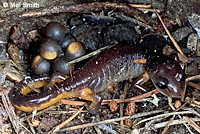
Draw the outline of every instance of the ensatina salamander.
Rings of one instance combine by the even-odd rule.
[[[186,85],[185,80],[183,76],[184,72],[177,61],[166,56],[155,53],[143,47],[137,46],[138,45],[129,46],[123,45],[125,46],[115,46],[109,49],[102,52],[89,61],[88,63],[69,78],[64,80],[60,83],[56,84],[52,88],[51,86],[46,89],[41,93],[37,93],[33,95],[25,95],[32,90],[30,88],[26,89],[29,83],[31,83],[31,78],[27,78],[18,83],[14,88],[10,91],[9,96],[12,103],[15,107],[21,110],[26,111],[40,110],[50,106],[57,102],[62,98],[73,97],[81,97],[82,99],[91,101],[91,104],[89,105],[89,109],[94,111],[97,110],[101,103],[103,98],[99,92],[103,91],[107,87],[121,81],[126,80],[140,76],[142,79],[137,80],[135,88],[143,89],[139,85],[145,82],[149,78],[143,75],[146,70],[150,78],[157,89],[162,93],[170,97],[179,97],[184,90]],[[133,60],[141,58],[147,59],[146,64],[142,64],[134,63]],[[32,85],[36,88],[37,82],[36,80],[32,80]],[[40,80],[45,80],[49,78],[45,77]],[[40,86],[44,86],[44,84],[40,84]]]

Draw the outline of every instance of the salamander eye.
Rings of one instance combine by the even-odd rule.
[[[160,89],[164,89],[167,88],[168,83],[169,83],[167,79],[163,77],[159,77],[157,80],[157,84],[156,84]]]

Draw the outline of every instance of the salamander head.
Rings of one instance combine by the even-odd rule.
[[[184,74],[184,70],[183,70],[178,62],[170,58],[163,56],[155,58],[153,58],[155,59],[147,63],[147,70],[149,74],[150,78],[157,89],[164,94],[169,97],[180,97],[184,90],[186,86],[186,84]]]

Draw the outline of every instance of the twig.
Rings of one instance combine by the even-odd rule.
[[[170,107],[174,110],[176,110],[174,106],[172,104],[172,98],[170,97],[168,97],[168,102]],[[183,123],[183,125],[187,128],[190,133],[190,134],[194,134],[193,133],[189,127],[186,123]],[[177,115],[181,120],[182,118],[180,114]]]
[[[95,128],[102,129],[103,130],[108,132],[106,133],[115,134],[119,134],[117,132],[110,127],[104,124],[99,125],[93,127]],[[100,134],[104,134],[100,131],[102,133],[97,133]],[[122,134],[121,132],[120,134]]]
[[[164,127],[168,124],[168,121],[160,123],[157,124],[155,124],[152,126],[156,129]],[[179,120],[174,120],[170,125],[170,126],[180,124],[185,123],[187,122],[183,119],[177,119]],[[191,118],[193,121],[198,122],[200,121],[200,118]]]
[[[149,92],[145,93],[141,95],[130,98],[124,99],[114,99],[114,101],[116,101],[118,103],[126,102],[133,101],[137,102],[138,101],[147,97],[151,96],[151,95],[159,93],[160,92],[156,89],[154,90],[153,90]],[[103,100],[102,105],[108,104],[111,100]]]
[[[143,102],[144,97],[146,100],[152,100],[152,98],[146,98],[152,95],[152,93],[151,95],[152,91],[149,92],[148,93],[141,95],[130,98],[124,99],[114,99],[114,101],[116,101],[118,103],[128,102],[134,100],[136,102]],[[66,105],[81,106],[85,105],[87,102],[82,101],[78,101],[63,99],[61,99],[61,103]],[[102,104],[100,105],[105,105],[111,103],[109,102],[113,100],[103,100]],[[62,111],[65,113],[69,113],[71,112]],[[154,91],[152,92],[156,94],[156,92],[155,93]]]
[[[136,126],[144,122],[158,118],[164,117],[167,116],[175,115],[186,114],[190,114],[193,112],[189,111],[183,111],[179,112],[174,112],[163,114],[158,115],[153,117],[147,118],[140,121],[134,126]]]
[[[71,130],[73,130],[83,128],[89,127],[102,124],[107,124],[113,122],[119,121],[127,119],[130,119],[137,118],[150,115],[158,113],[163,112],[163,110],[154,110],[156,111],[147,112],[139,113],[131,116],[127,116],[120,118],[111,119],[98,122],[94,123],[91,123],[80,125],[75,126],[63,129],[60,130],[60,132]]]
[[[78,110],[71,110],[69,111],[47,111],[44,113],[48,113],[53,115],[54,114],[72,114],[76,112]],[[89,111],[87,110],[82,110],[81,113],[85,113]]]
[[[15,67],[21,71],[23,71],[23,69],[20,64],[12,60],[12,63]]]
[[[33,134],[36,134],[34,129],[32,125],[31,127],[31,123],[29,119],[27,117],[27,121]]]
[[[150,12],[155,12],[155,10],[159,13],[165,10],[161,9],[155,9],[143,8],[137,8],[137,9]]]
[[[178,108],[173,111],[174,112],[180,111],[179,110],[184,108],[185,106],[185,105],[189,103],[189,101],[188,99],[185,103]],[[187,110],[188,110],[188,109],[187,108]],[[189,111],[190,111],[190,110],[189,109]]]
[[[120,134],[125,134],[124,127],[124,123],[122,119],[120,122]],[[120,103],[120,117],[123,117],[124,109],[124,103]],[[125,89],[122,95],[120,95],[120,99],[124,99],[126,95],[126,92]]]
[[[17,82],[19,82],[23,79],[19,77],[15,75],[15,74],[8,71],[7,70],[6,75],[7,77]]]
[[[187,85],[189,85],[199,90],[200,90],[200,85],[196,84],[192,82],[187,82]]]
[[[126,82],[124,88],[123,94],[121,96],[120,94],[120,99],[122,99],[126,98],[127,92],[130,87],[128,82]],[[122,119],[120,122],[120,134],[125,134],[124,126],[124,122]],[[124,109],[124,103],[120,103],[120,117],[123,117]]]
[[[116,101],[118,103],[128,102],[134,100],[136,102],[143,102],[144,97],[146,100],[152,100],[152,98],[146,98],[149,96],[143,97],[140,98],[140,94],[139,96],[131,97],[133,98],[121,99],[114,99],[114,101]],[[81,101],[69,100],[65,99],[61,99],[61,103],[66,105],[81,106],[85,105],[87,102]],[[100,105],[105,105],[111,103],[109,102],[113,100],[103,100],[102,104]],[[66,113],[68,113],[67,111]],[[138,98],[140,99],[137,99]]]
[[[24,126],[21,122],[18,122],[19,125],[23,128],[30,134],[32,134],[30,130]]]
[[[69,66],[69,65],[83,60],[96,55],[102,51],[109,48],[113,47],[114,45],[110,46],[107,46],[99,49],[88,54],[76,59],[71,61],[66,64],[65,65],[65,66]]]
[[[172,118],[171,117],[169,121],[162,132],[162,134],[165,134],[167,131],[169,127],[172,123],[174,120],[175,114]]]
[[[179,54],[180,52],[183,56],[184,54],[177,43],[174,39],[169,31],[166,27],[160,16],[158,12],[156,10],[156,13],[163,26],[169,37],[173,43],[176,48],[179,52]]]
[[[110,134],[119,134],[117,132],[110,127],[104,124],[102,124],[94,126],[95,131],[96,129],[97,134],[103,134],[103,131],[102,133],[101,129],[105,131]],[[100,119],[99,115],[96,115],[96,118],[93,118],[92,122],[99,122],[100,120]]]
[[[200,127],[192,120],[188,117],[184,116],[183,115],[183,119],[189,124],[197,131],[200,133]]]
[[[186,78],[186,82],[188,82],[194,80],[199,80],[200,79],[200,75],[196,75],[194,76],[193,76]]]
[[[83,132],[82,134],[85,134],[87,132],[88,128],[88,126]]]
[[[94,126],[94,128],[97,133],[98,134],[103,134],[99,127]]]
[[[4,88],[3,90],[5,91],[1,92],[0,91],[1,98],[2,96],[2,101],[6,110],[10,120],[14,129],[16,133],[18,133],[20,129],[16,115],[12,107],[11,101],[10,103],[8,96],[7,97],[7,93],[5,93],[7,89]]]
[[[175,115],[174,115],[166,125],[162,133],[166,133],[170,125],[173,124],[174,119]],[[188,105],[189,100],[187,100],[183,105],[173,111],[174,112],[176,112],[180,110],[180,109],[184,109],[183,108],[187,103]],[[185,109],[192,112],[193,114],[194,112],[189,109]],[[164,117],[166,118],[170,116],[169,114],[168,116]],[[172,120],[173,120],[173,121],[172,122]]]
[[[191,111],[191,112],[199,117],[200,117],[200,114],[198,112],[191,108],[187,108],[187,110]]]
[[[57,132],[68,123],[78,115],[84,107],[84,106],[80,108],[76,113],[66,120],[57,126],[56,125],[55,129],[51,130],[48,134],[54,133]]]
[[[138,8],[151,8],[151,4],[129,4],[133,7]]]
[[[195,100],[191,100],[188,96],[185,100],[189,101],[190,102],[190,106],[195,106],[200,108],[200,102]],[[199,113],[198,116],[200,116]],[[196,114],[195,112],[194,114]]]
[[[80,101],[76,101],[64,99],[62,99],[61,102],[63,104],[77,106],[82,106],[86,104],[87,102]]]

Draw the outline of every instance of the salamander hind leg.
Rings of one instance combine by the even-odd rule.
[[[86,105],[87,109],[88,108],[89,112],[95,115],[99,114],[101,113],[97,111],[99,111],[99,108],[102,102],[103,98],[101,94],[97,93],[91,89],[87,88],[81,88],[79,89],[75,89],[69,92],[67,92],[67,97],[80,97],[84,100],[87,100],[92,102],[89,105],[89,107],[87,103]]]

